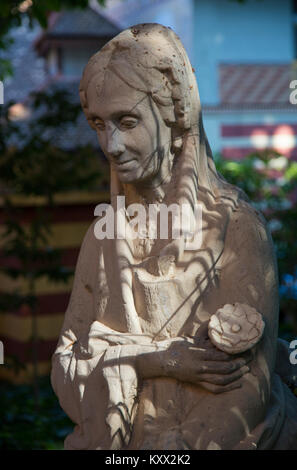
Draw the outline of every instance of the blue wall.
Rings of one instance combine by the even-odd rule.
[[[279,63],[290,62],[294,57],[293,16],[291,0],[248,0],[243,4],[237,3],[231,0],[194,0],[194,31],[193,60],[202,102],[206,104],[216,104],[219,100],[218,77],[218,64],[226,62],[233,63]]]
[[[121,26],[123,29],[136,24],[154,22],[159,23],[172,28],[180,37],[184,45],[191,60],[193,59],[192,49],[193,39],[193,29],[194,25],[193,4],[194,0],[124,0],[126,1],[117,0],[115,4],[107,2],[106,8],[102,9],[103,14],[108,14],[108,17]]]

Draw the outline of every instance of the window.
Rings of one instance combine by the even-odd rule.
[[[62,49],[61,60],[62,64],[61,65],[61,71],[64,76],[73,77],[80,77],[85,66],[90,58],[94,53],[98,51],[98,47],[91,48],[82,46],[80,47],[65,47]]]

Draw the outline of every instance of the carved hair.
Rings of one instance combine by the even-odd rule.
[[[203,126],[200,101],[195,75],[187,54],[179,38],[171,29],[158,24],[152,24],[148,23],[134,26],[123,31],[109,42],[98,52],[92,56],[84,70],[79,89],[82,108],[91,127],[94,128],[93,120],[89,114],[86,94],[89,85],[93,82],[99,96],[103,87],[106,72],[110,70],[130,86],[149,95],[157,105],[166,124],[172,128],[172,150],[177,155],[182,148],[185,135],[196,135],[198,139],[197,158],[193,158],[191,165],[198,165],[197,175],[200,180],[200,187],[206,187],[217,197],[227,196],[235,202],[240,197],[246,199],[242,191],[226,182],[216,171],[211,152]]]
[[[80,85],[80,92],[81,104],[89,123],[93,128],[93,123],[88,114],[88,105],[86,97],[86,92],[90,83],[94,81],[99,95],[103,86],[106,72],[108,70],[114,73],[130,86],[149,95],[158,106],[161,115],[167,125],[173,128],[173,137],[175,141],[179,139],[185,132],[193,126],[193,99],[191,105],[191,96],[195,91],[198,95],[198,89],[194,90],[195,80],[189,80],[189,73],[194,76],[192,68],[185,51],[177,35],[170,29],[157,24],[147,24],[135,26],[124,31],[106,45],[90,59],[85,69]],[[198,123],[199,110],[197,109],[196,119]]]

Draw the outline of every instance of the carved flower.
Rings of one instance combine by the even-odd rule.
[[[253,347],[260,339],[263,333],[265,325],[261,314],[257,312],[254,308],[248,305],[239,303],[232,304],[227,304],[223,307],[217,310],[215,314],[211,316],[208,327],[208,334],[211,341],[217,348],[229,354],[236,354],[247,350]]]

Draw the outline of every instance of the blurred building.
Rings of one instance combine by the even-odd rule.
[[[296,78],[296,49],[297,2],[290,0],[246,0],[243,4],[228,0],[195,0],[194,25],[194,61],[203,104],[205,123],[211,146],[215,152],[222,152],[226,158],[242,158],[253,150],[271,147],[288,157],[297,158],[297,106],[290,103],[291,81]]]
[[[32,29],[25,20],[21,27],[15,28],[12,32],[14,42],[8,54],[12,62],[14,72],[12,77],[6,78],[4,82],[5,94],[5,102],[12,100],[18,104],[15,108],[21,121],[24,111],[24,107],[29,106],[29,96],[30,92],[62,88],[70,93],[74,101],[79,102],[79,84],[83,69],[91,56],[120,31],[116,25],[102,13],[91,8],[83,10],[74,10],[50,13],[48,20],[48,28],[44,31],[35,21]],[[82,112],[78,123],[68,130],[67,134],[59,135],[58,128],[55,139],[59,145],[74,148],[78,145],[90,144],[99,151],[96,135],[90,128]]]
[[[5,100],[12,98],[22,102],[30,90],[62,82],[75,96],[83,67],[90,56],[119,31],[136,23],[155,22],[170,26],[180,36],[195,69],[202,103],[205,127],[213,152],[220,152],[230,158],[241,158],[254,149],[271,147],[292,158],[297,157],[296,137],[297,133],[297,105],[291,104],[289,100],[291,92],[290,83],[297,78],[297,0],[246,0],[242,3],[234,0],[145,0],[107,0],[106,8],[99,7],[96,0],[90,0],[90,7],[82,12],[77,10],[51,14],[48,30],[42,33],[38,25],[32,30],[25,26],[15,29],[16,44],[13,53],[14,77],[5,84]],[[85,141],[97,146],[96,137],[88,128],[85,120],[81,119],[75,133],[68,139],[74,144]]]
[[[220,152],[227,158],[242,158],[253,150],[271,147],[291,158],[297,158],[297,105],[290,104],[289,97],[293,90],[290,87],[291,81],[297,78],[297,0],[246,0],[242,3],[234,0],[156,0],[109,0],[105,14],[124,28],[141,22],[157,22],[171,27],[180,37],[195,68],[203,110],[204,123],[213,153]],[[96,0],[92,0],[95,6]]]

